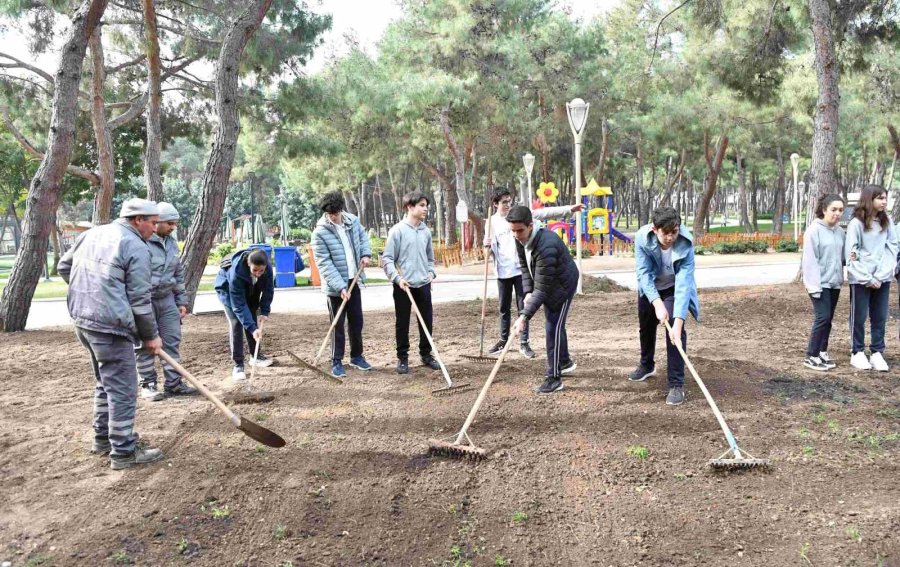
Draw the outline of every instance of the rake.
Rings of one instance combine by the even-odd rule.
[[[423,317],[415,302],[409,287],[401,287],[406,293],[420,325],[420,332],[423,332],[427,338],[437,361],[441,369],[442,374],[447,384],[446,387],[434,390],[430,393],[434,396],[443,396],[457,394],[470,390],[474,387],[467,383],[454,385],[444,364],[440,356],[431,333],[428,330]]]
[[[348,287],[347,297],[342,300],[342,302],[334,316],[332,322],[312,363],[307,362],[292,352],[287,351],[290,356],[297,362],[308,369],[313,371],[330,381],[339,384],[343,384],[343,381],[319,368],[317,365],[340,318],[344,311],[358,279],[364,270],[364,266],[360,265],[355,274]]]
[[[429,454],[461,459],[482,460],[487,456],[487,451],[482,448],[475,446],[467,432],[483,402],[492,383],[496,377],[510,347],[518,333],[514,328],[495,364],[489,376],[482,388],[461,429],[453,441],[433,439],[429,440]]]
[[[487,287],[489,267],[489,255],[490,249],[486,249],[484,253],[483,293],[480,330],[479,351],[478,355],[470,355],[464,354],[460,356],[465,359],[477,362],[494,362],[496,358],[484,356],[485,322],[486,312]],[[488,218],[486,228],[486,234],[490,237],[491,215],[492,208],[488,210]]]
[[[680,340],[674,341],[674,343],[690,372],[703,393],[715,416],[728,442],[729,449],[717,458],[709,460],[709,464],[712,468],[722,470],[731,470],[761,468],[766,468],[770,466],[770,459],[758,458],[754,457],[739,447],[730,429],[711,395],[684,351]],[[667,318],[664,322],[669,335],[671,341],[672,330]]]
[[[275,396],[272,392],[256,390],[253,385],[258,359],[260,346],[262,338],[262,333],[263,323],[259,322],[260,336],[260,340],[257,340],[251,365],[251,371],[249,380],[243,390],[234,392],[228,394],[228,399],[233,403],[238,404],[267,403],[275,400]]]

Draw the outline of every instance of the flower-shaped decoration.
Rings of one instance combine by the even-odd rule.
[[[559,195],[559,191],[553,182],[542,182],[537,190],[536,195],[543,204],[551,203],[555,203]]]

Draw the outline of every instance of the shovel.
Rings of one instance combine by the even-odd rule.
[[[275,448],[285,447],[286,443],[284,439],[277,434],[241,416],[229,408],[168,354],[160,349],[158,356],[173,368],[205,397],[213,403],[231,422],[235,427],[251,438],[267,446]]]
[[[454,440],[439,440],[433,439],[429,441],[429,454],[461,459],[482,460],[488,455],[486,449],[475,446],[466,432],[473,422],[507,354],[510,347],[518,333],[514,328],[499,357],[496,361],[490,375],[484,384],[464,424]]]
[[[683,349],[680,340],[674,341],[674,343],[694,379],[700,388],[712,410],[724,434],[729,445],[729,449],[719,457],[708,462],[711,467],[721,470],[729,470],[755,468],[767,468],[770,464],[769,459],[756,458],[740,449],[729,427],[725,421],[714,400],[696,371]],[[666,339],[671,340],[672,329],[667,318],[664,322],[669,335]],[[727,457],[731,453],[731,458]]]

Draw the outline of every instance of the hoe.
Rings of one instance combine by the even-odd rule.
[[[709,464],[712,468],[720,470],[731,470],[761,468],[766,468],[770,466],[770,460],[762,458],[756,458],[739,448],[735,439],[730,429],[711,395],[684,351],[680,341],[674,341],[674,343],[711,408],[724,434],[730,448],[717,458],[709,460]],[[671,337],[672,329],[667,320],[665,320],[666,328]]]

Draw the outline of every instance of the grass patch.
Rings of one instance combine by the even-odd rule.
[[[626,449],[627,454],[631,456],[640,460],[646,459],[649,455],[649,451],[646,447],[640,446],[631,446]]]
[[[225,519],[230,517],[231,513],[230,508],[226,505],[221,507],[212,507],[212,517],[215,519]]]
[[[512,514],[511,519],[513,523],[520,524],[526,522],[528,518],[528,514],[522,511],[517,511]]]

